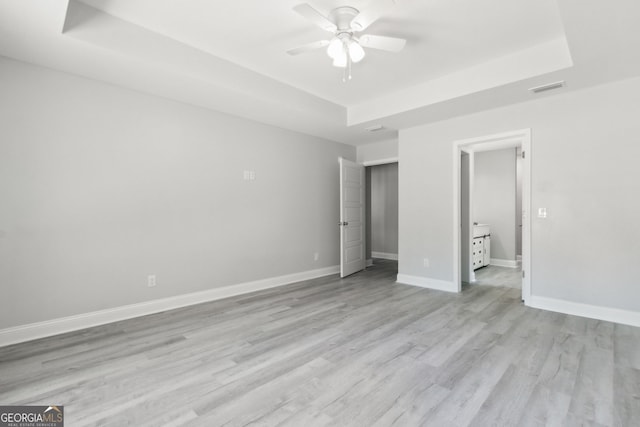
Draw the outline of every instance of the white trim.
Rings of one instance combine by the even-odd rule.
[[[398,255],[397,253],[393,253],[377,252],[372,251],[372,258],[378,258],[390,260],[398,260]]]
[[[530,305],[529,300],[531,296],[531,197],[531,129],[527,128],[515,131],[486,136],[454,141],[453,146],[453,266],[453,282],[460,293],[461,289],[461,258],[460,231],[461,217],[460,194],[460,159],[462,150],[475,152],[500,149],[521,146],[526,155],[523,160],[522,181],[523,190],[522,199],[523,220],[522,225],[522,269],[526,273],[522,281],[522,295],[525,305]]]
[[[339,265],[296,273],[207,290],[108,309],[19,326],[0,330],[0,347],[87,328],[179,308],[281,286],[293,283],[339,273]]]
[[[368,267],[373,266],[373,259],[370,258],[366,260],[366,266]]]
[[[396,282],[400,284],[403,284],[421,287],[430,289],[457,293],[458,291],[457,286],[454,282],[417,276],[413,276],[404,274],[398,274]]]
[[[529,306],[536,308],[561,313],[622,324],[640,327],[640,312],[586,304],[551,298],[536,296],[531,296]]]
[[[386,158],[382,159],[372,160],[362,162],[362,165],[366,167],[369,166],[374,166],[378,165],[395,163],[399,162],[399,157],[392,157],[390,158]]]
[[[464,151],[469,157],[469,171],[468,169],[469,179],[469,193],[467,202],[470,210],[471,211],[474,205],[475,175],[475,151],[461,147],[460,150],[460,156]],[[476,281],[475,270],[473,264],[473,245],[472,241],[468,241],[468,251],[467,256],[469,264],[467,268],[469,271],[469,282],[472,283]],[[474,215],[470,212],[467,219],[467,227],[473,240],[474,224]],[[460,282],[459,291],[460,293],[463,279],[462,268],[462,264],[461,262],[459,269]],[[460,207],[460,232],[462,236],[462,221],[461,204]],[[462,165],[460,159],[458,176],[461,178]],[[457,199],[461,200],[462,181],[459,185],[460,192]],[[460,259],[462,262],[462,246],[461,244],[460,253]],[[460,242],[461,238],[456,240]]]
[[[518,268],[519,265],[517,260],[497,259],[491,258],[490,261],[490,265],[498,266],[499,267]]]

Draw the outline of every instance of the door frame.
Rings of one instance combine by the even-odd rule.
[[[522,297],[525,305],[530,305],[531,295],[531,159],[531,128],[526,128],[520,130],[454,141],[453,148],[453,189],[454,193],[453,202],[453,282],[459,293],[461,289],[461,207],[461,157],[462,151],[486,151],[510,148],[521,146],[525,154],[522,165],[522,270],[523,274],[522,283]],[[472,226],[473,218],[470,214],[470,225]]]
[[[362,165],[366,167],[373,166],[382,165],[386,164],[399,163],[399,158],[397,157],[392,157],[390,158],[385,158],[383,159],[366,161],[362,162]]]
[[[361,163],[365,168],[365,175],[367,167],[376,166],[395,163],[398,164],[398,175],[399,173],[399,157],[390,157],[388,158],[384,158],[373,160],[364,161]],[[365,212],[365,219],[370,217],[370,206],[371,208],[370,200],[366,199],[365,204],[366,209]],[[367,267],[372,266],[372,258],[366,258],[366,247],[369,242],[365,241],[365,253],[366,263]],[[397,261],[399,262],[400,255],[399,254],[399,229],[398,232],[398,256]],[[368,227],[372,224],[365,223],[365,236]],[[365,188],[365,194],[367,194],[367,190],[371,190],[371,188]],[[398,179],[399,181],[399,174]]]
[[[384,158],[359,162],[355,161],[354,163],[358,164],[366,168],[367,167],[388,164],[397,163],[399,166],[399,157],[391,157],[387,158]],[[368,225],[366,221],[369,205],[369,200],[365,197],[365,222],[363,235],[364,239],[364,248],[365,268],[371,266],[370,261],[372,260],[367,258],[366,249],[367,246],[366,231]],[[340,239],[340,263],[339,267],[341,275],[343,270],[342,266],[343,262],[342,245],[342,236],[343,230],[342,223],[342,219],[340,219],[340,230],[341,235]],[[341,164],[342,157],[339,157],[339,164]],[[365,181],[365,194],[366,196],[366,183]],[[340,197],[342,200],[342,194],[340,191]],[[398,255],[398,261],[399,259],[399,253]]]
[[[466,147],[461,147],[460,152],[461,156],[464,152],[468,157],[468,190],[466,203],[470,211],[474,207],[474,180],[473,178],[475,173],[475,154],[473,150]],[[467,252],[466,258],[468,262],[467,268],[469,268],[469,282],[475,282],[475,272],[473,269],[473,221],[471,212],[467,214],[468,220],[466,225],[466,229],[469,234],[469,238],[466,246]],[[462,262],[464,258],[462,252],[465,248],[465,244],[462,244],[462,239],[465,235],[465,228],[462,223],[462,205],[462,156],[460,162],[460,198],[461,202],[460,223],[460,237],[458,240],[461,246],[460,248],[461,254],[460,258],[461,268],[460,281],[464,280],[464,266]]]

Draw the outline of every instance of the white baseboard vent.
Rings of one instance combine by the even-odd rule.
[[[531,296],[529,300],[529,306],[535,308],[566,314],[606,321],[633,326],[640,327],[640,312],[592,305],[551,298],[536,296]]]
[[[398,260],[398,255],[397,253],[393,253],[377,252],[372,251],[372,258],[377,258],[391,260]]]
[[[516,268],[519,266],[517,260],[496,259],[492,258],[490,260],[490,264],[495,266],[512,268]]]
[[[19,326],[0,330],[0,347],[18,343],[51,336],[124,320],[179,308],[217,300],[303,281],[339,273],[339,265],[324,268],[291,274],[207,290],[108,309]]]
[[[396,282],[400,284],[403,284],[421,287],[430,289],[457,293],[458,289],[456,285],[452,282],[418,276],[415,276],[403,274],[398,274]]]

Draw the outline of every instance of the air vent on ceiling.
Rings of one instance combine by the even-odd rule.
[[[376,132],[384,130],[386,128],[382,125],[378,124],[379,125],[376,125],[365,128],[366,131],[371,132]]]
[[[535,93],[539,93],[564,87],[565,85],[565,81],[560,81],[552,83],[543,85],[535,87],[529,89],[530,92]]]

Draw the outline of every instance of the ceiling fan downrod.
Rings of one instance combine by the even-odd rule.
[[[347,55],[347,65],[344,69],[343,80],[342,78],[343,83],[345,83],[352,79],[352,72],[351,74],[352,66],[352,60],[350,56],[351,55]]]

